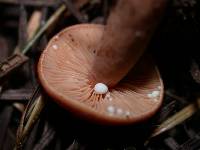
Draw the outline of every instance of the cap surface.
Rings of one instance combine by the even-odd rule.
[[[143,56],[137,64],[118,85],[111,89],[105,94],[98,94],[94,91],[95,83],[96,85],[95,73],[92,69],[92,65],[95,60],[95,48],[99,43],[104,29],[104,25],[85,24],[80,25],[76,25],[65,29],[59,33],[53,38],[50,41],[41,56],[39,61],[38,68],[39,80],[46,91],[56,102],[69,111],[83,118],[102,124],[111,124],[116,125],[131,124],[145,120],[153,115],[161,105],[163,97],[163,84],[158,71],[155,65],[147,55]]]

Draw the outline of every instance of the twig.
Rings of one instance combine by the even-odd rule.
[[[26,62],[27,62],[28,58],[27,56],[26,58],[26,56],[19,53],[16,53],[12,55],[5,60],[1,63],[0,64],[0,83],[1,81],[4,82],[4,80],[3,79],[8,75],[15,70],[20,66]]]
[[[71,13],[72,15],[76,17],[76,19],[81,23],[85,23],[89,21],[80,13],[79,9],[76,8],[71,1],[72,0],[62,0]]]
[[[54,0],[0,0],[0,3],[11,4],[20,4],[32,6],[54,6],[60,1]]]
[[[26,42],[27,38],[27,13],[24,5],[20,5],[20,12],[19,25],[19,29],[18,33],[19,31],[18,35],[19,33],[19,37],[18,41],[19,39],[18,45],[19,49],[23,48]]]
[[[20,102],[30,99],[31,96],[33,92],[33,90],[29,89],[20,89],[14,90],[10,89],[12,90],[7,90],[3,92],[0,96],[0,101],[6,100],[7,101],[13,101],[11,102],[16,101],[22,101]]]
[[[158,116],[158,119],[155,120],[159,123],[160,123],[164,121],[170,114],[174,109],[176,105],[175,100],[172,101],[164,106],[164,107],[161,111]]]
[[[196,133],[196,136],[195,136],[191,138],[185,142],[180,146],[179,150],[194,150],[199,149],[200,143],[200,133]]]
[[[22,26],[20,26],[20,30],[22,28],[26,28],[22,30],[25,30],[20,32],[26,32],[27,34],[28,41],[29,40],[34,36],[40,25],[41,15],[42,15],[41,11],[34,11],[30,18],[28,22],[27,28]],[[14,53],[19,52],[21,48],[24,47],[25,43],[23,43],[23,46],[20,44],[20,39],[19,42],[18,47],[17,45],[14,51]]]
[[[162,133],[167,131],[178,125],[190,117],[199,110],[200,106],[200,98],[198,98],[195,102],[187,106],[180,111],[176,113],[176,114],[171,117],[170,117],[162,123],[161,124],[161,125],[154,130],[150,137],[150,139],[161,134]]]
[[[170,97],[175,99],[181,102],[184,102],[182,101],[186,102],[186,100],[182,97],[176,95],[167,90],[166,92],[165,90],[165,94]]]
[[[41,28],[35,35],[28,43],[25,47],[25,48],[21,50],[21,53],[25,54],[33,45],[41,36],[51,25],[55,23],[55,22],[65,10],[66,8],[66,6],[65,5],[61,5],[59,9],[51,16],[44,26],[41,27]]]
[[[169,145],[167,146],[170,147],[171,150],[178,150],[179,148],[179,144],[171,137],[167,138],[163,141],[167,144],[165,145]]]

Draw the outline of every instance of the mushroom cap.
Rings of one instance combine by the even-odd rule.
[[[52,38],[43,52],[39,60],[38,67],[39,80],[47,93],[53,98],[53,100],[69,111],[82,118],[90,120],[90,121],[102,124],[123,125],[131,124],[146,120],[154,114],[158,110],[161,105],[163,97],[163,83],[157,68],[149,56],[145,54],[131,71],[114,87],[112,87],[105,95],[94,93],[94,87],[96,83],[95,73],[92,69],[93,62],[95,61],[95,49],[99,43],[103,34],[104,29],[104,25],[86,24],[72,26],[65,29]]]

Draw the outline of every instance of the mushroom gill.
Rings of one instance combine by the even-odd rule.
[[[68,110],[81,117],[103,124],[128,124],[138,122],[146,119],[153,115],[160,106],[162,102],[163,94],[163,84],[158,71],[155,65],[146,53],[135,66],[118,84],[111,88],[109,90],[106,94],[96,94],[94,91],[94,87],[97,82],[96,73],[92,70],[96,56],[96,48],[102,38],[105,26],[102,25],[86,24],[81,25],[76,25],[65,29],[61,32],[51,39],[41,56],[39,61],[38,68],[39,78],[43,87],[50,96],[52,96],[55,101]]]

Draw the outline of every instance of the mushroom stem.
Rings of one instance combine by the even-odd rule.
[[[93,68],[95,73],[95,82],[99,82],[104,83],[110,87],[115,86],[130,70],[136,63],[142,55],[145,50],[155,28],[158,23],[160,17],[165,6],[166,0],[118,0],[109,17],[103,34],[102,39],[96,51]]]

